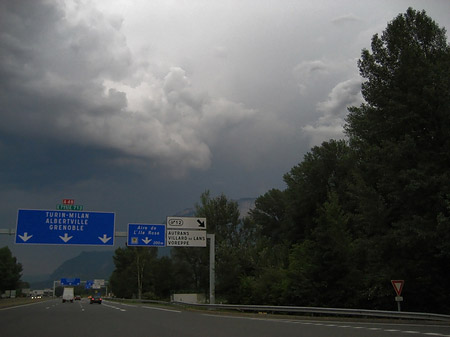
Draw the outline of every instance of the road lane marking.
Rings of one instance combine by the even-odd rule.
[[[113,309],[119,310],[123,312],[127,311],[125,310],[127,309],[124,309],[117,307],[106,304],[104,304],[102,305]]]
[[[385,329],[377,327],[358,326],[358,325],[353,326],[349,325],[342,325],[338,322],[330,323],[312,322],[289,320],[281,319],[263,318],[245,317],[217,315],[213,314],[201,314],[205,316],[218,318],[233,319],[256,320],[276,322],[307,325],[321,326],[330,327],[334,327],[349,328],[367,330],[374,331],[397,332],[408,334],[415,334],[427,336],[450,337],[450,335],[441,333],[427,332],[423,332],[411,330],[389,329]],[[414,326],[429,327],[441,327],[448,328],[448,326],[434,325],[430,326],[430,325],[417,324],[415,325],[409,325],[408,327]],[[390,323],[386,325],[405,326],[402,324],[392,324]],[[366,323],[371,325],[376,323]],[[385,324],[378,324],[381,325]]]
[[[85,311],[85,310],[82,303],[80,302],[79,301],[79,305],[80,307],[82,312]]]
[[[176,310],[166,309],[155,307],[142,306],[142,308],[150,309],[152,310],[156,310],[170,312],[177,313],[181,313],[181,311]]]
[[[133,305],[121,303],[119,304],[124,306],[131,307],[139,307],[137,305]]]

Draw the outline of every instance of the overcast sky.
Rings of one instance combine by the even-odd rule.
[[[15,228],[18,209],[53,209],[65,198],[73,199],[86,210],[116,212],[116,230],[125,231],[127,223],[162,223],[166,217],[194,205],[205,190],[210,190],[213,196],[223,193],[231,199],[260,196],[273,188],[284,189],[283,175],[302,160],[303,156],[311,147],[331,138],[343,138],[342,127],[349,105],[359,105],[362,101],[360,90],[361,79],[356,64],[363,48],[370,48],[371,37],[385,29],[388,22],[411,6],[419,11],[423,9],[442,27],[450,27],[450,0],[405,1],[317,0],[313,1],[261,0],[75,0],[71,1],[0,0],[0,204],[1,228]],[[13,237],[2,235],[0,239],[0,247],[8,245],[22,264],[26,275],[51,272],[65,259],[92,247],[15,246]]]

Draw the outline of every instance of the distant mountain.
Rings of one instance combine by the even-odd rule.
[[[61,279],[62,278],[80,278],[81,280],[104,279],[109,279],[114,269],[115,269],[113,261],[114,250],[108,251],[92,251],[88,252],[84,251],[77,256],[62,263],[52,274],[48,275],[28,276],[24,277],[24,281],[27,281],[32,289],[38,289],[53,288],[53,282]]]
[[[255,204],[256,198],[242,198],[235,201],[238,203],[239,213],[240,211],[240,217],[242,218],[248,215],[250,210],[254,208]],[[195,216],[195,208],[187,208],[177,213],[173,216],[188,217]]]
[[[191,217],[195,216],[195,209],[193,208],[187,208],[183,210],[176,213],[174,216],[185,217]]]
[[[50,281],[50,275],[48,274],[42,274],[40,275],[30,275],[24,276],[23,275],[22,280],[28,283],[32,289],[42,289],[49,288],[53,287],[53,281]]]
[[[238,200],[237,200],[239,208],[241,218],[242,218],[249,215],[249,211],[253,209],[255,206],[255,204],[256,198],[242,198]]]
[[[100,279],[109,279],[114,269],[115,269],[113,261],[114,251],[110,250],[111,251],[99,251],[83,252],[74,258],[67,260],[62,264],[51,274],[50,278],[54,280],[58,280],[62,278],[79,278],[83,280]]]

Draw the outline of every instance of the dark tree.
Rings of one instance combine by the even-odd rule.
[[[289,235],[289,226],[286,217],[287,214],[286,209],[286,201],[285,192],[277,189],[272,189],[263,195],[257,198],[255,202],[255,208],[250,211],[250,215],[253,221],[256,222],[261,229],[261,234],[268,238],[273,243],[279,243],[283,241],[290,240]]]
[[[316,146],[304,156],[304,160],[299,164],[291,169],[289,173],[284,176],[287,187],[285,194],[289,225],[286,225],[287,229],[285,235],[290,239],[292,243],[300,243],[309,236],[316,226],[316,219],[319,209],[328,198],[329,191],[335,191],[344,199],[344,193],[347,183],[349,173],[352,169],[353,163],[350,150],[345,141],[341,140],[331,140],[327,142],[323,142],[321,146]]]
[[[0,249],[0,293],[6,290],[16,290],[19,285],[22,271],[22,266],[12,254],[8,246],[6,246]]]
[[[126,247],[116,249],[115,254],[113,258],[115,266],[115,269],[112,274],[110,280],[112,291],[117,297],[121,297],[130,298],[134,296],[141,299],[144,293],[150,293],[153,297],[155,288],[154,279],[154,273],[156,268],[157,258],[157,251],[155,248],[141,247]]]
[[[450,279],[448,269],[450,258],[447,241],[449,232],[450,156],[450,49],[447,43],[445,29],[440,27],[422,11],[416,11],[410,8],[405,13],[398,16],[389,24],[381,36],[375,35],[372,40],[371,51],[364,49],[358,64],[361,75],[367,80],[361,85],[365,103],[358,107],[351,107],[347,121],[346,130],[357,159],[353,197],[358,200],[355,215],[363,235],[362,242],[367,252],[366,260],[369,278],[366,285],[372,306],[386,306],[392,303],[392,292],[388,280],[392,278],[405,278],[405,309],[439,311],[449,309]]]

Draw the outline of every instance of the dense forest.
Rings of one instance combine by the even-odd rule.
[[[360,73],[364,81],[361,87],[364,103],[350,108],[344,127],[346,138],[342,140],[330,140],[312,148],[297,165],[284,175],[285,190],[272,189],[258,198],[254,208],[246,218],[241,218],[236,203],[223,195],[212,197],[208,191],[202,194],[195,215],[208,218],[208,232],[216,234],[216,301],[232,303],[343,307],[396,310],[395,293],[389,280],[405,279],[402,308],[411,311],[450,313],[450,50],[445,31],[424,12],[409,9],[389,22],[382,34],[373,36],[370,49],[364,49],[358,62]],[[114,260],[116,268],[109,281],[116,296],[167,299],[171,292],[208,292],[208,248],[174,248],[170,257],[158,257],[156,249],[124,247],[116,250]]]

